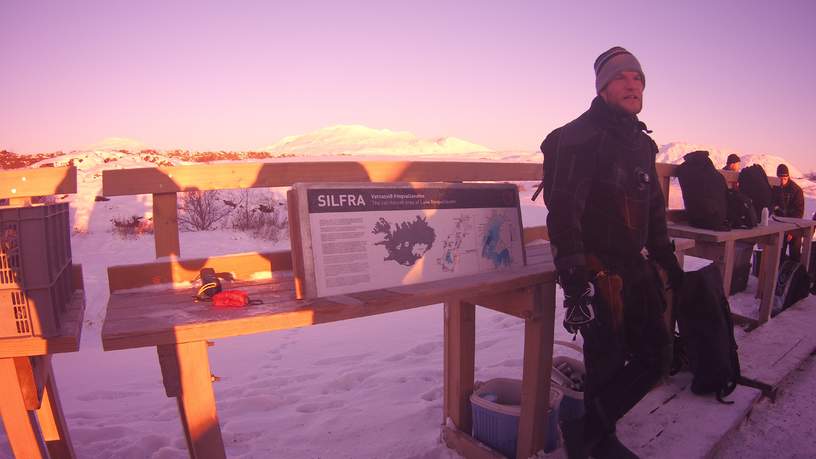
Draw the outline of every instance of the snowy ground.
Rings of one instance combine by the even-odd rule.
[[[756,405],[748,418],[738,431],[732,433],[721,448],[716,457],[723,459],[762,459],[772,456],[782,458],[816,458],[816,397],[813,388],[816,378],[816,363],[811,356],[779,389],[779,395],[775,403],[765,399]]]
[[[438,441],[442,419],[442,306],[436,305],[414,310],[287,331],[219,340],[210,351],[212,371],[222,379],[213,386],[228,457],[257,458],[279,457],[296,458],[445,458],[458,457]],[[165,397],[154,348],[109,352],[101,352],[100,332],[108,297],[106,266],[153,261],[153,237],[123,239],[109,232],[111,217],[149,211],[148,197],[124,197],[105,202],[92,202],[100,181],[94,175],[83,175],[78,196],[66,198],[72,200],[72,220],[78,228],[72,239],[74,261],[83,265],[87,303],[85,324],[80,353],[56,355],[54,365],[73,442],[79,458],[187,458],[187,454],[175,401]],[[521,377],[523,325],[519,319],[478,308],[476,378],[481,381],[496,377]],[[288,241],[273,243],[227,229],[211,232],[181,233],[181,250],[185,257],[208,256],[240,252],[288,249]],[[544,225],[546,212],[541,201],[530,203],[531,184],[523,184],[522,195],[524,226]],[[0,458],[12,457],[4,436],[0,432]],[[771,432],[775,425],[787,431],[792,427],[769,420],[758,423]],[[779,452],[759,442],[750,450],[760,456],[757,451]],[[672,207],[682,206],[678,187],[673,192]],[[556,338],[568,338],[562,328],[556,324]],[[808,213],[813,212],[813,201],[808,199]],[[556,346],[556,354],[569,352]]]

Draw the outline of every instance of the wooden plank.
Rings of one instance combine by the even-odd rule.
[[[295,286],[295,294],[296,298],[300,299],[312,296],[306,290],[308,285],[314,285],[306,279],[307,273],[307,263],[311,261],[304,258],[302,228],[300,222],[302,215],[303,209],[300,208],[298,193],[291,189],[287,191],[288,218],[290,229],[290,241],[292,268]],[[309,265],[310,271],[308,275],[313,277],[313,267]]]
[[[153,195],[153,216],[155,248],[156,258],[173,255],[180,256],[180,247],[178,229],[177,200],[176,193],[157,193]]]
[[[37,411],[37,415],[43,439],[45,441],[50,457],[54,459],[72,459],[76,458],[65,419],[57,387],[55,376],[49,360],[46,364],[48,368],[48,376],[43,395],[42,404],[41,408]]]
[[[763,273],[763,282],[760,287],[762,294],[758,318],[759,323],[766,323],[770,318],[774,294],[775,286],[778,275],[779,264],[781,256],[781,248],[784,237],[784,233],[777,233],[771,243],[763,245],[762,265],[761,269]]]
[[[744,240],[762,237],[783,231],[787,231],[795,228],[794,223],[789,223],[772,221],[766,226],[759,226],[749,229],[733,229],[729,231],[718,231],[698,228],[682,223],[670,222],[668,226],[668,232],[670,236],[693,239],[698,242],[724,242],[730,240]]]
[[[60,334],[51,338],[35,337],[0,338],[0,358],[41,355],[66,352],[74,352],[78,350],[80,341],[85,304],[84,291],[74,291],[73,296],[60,318]]]
[[[448,426],[442,426],[442,439],[448,447],[458,452],[464,457],[470,459],[504,459],[505,456],[493,450],[466,433]]]
[[[549,241],[549,235],[548,230],[546,226],[537,226],[533,227],[527,227],[523,229],[523,240],[525,245],[533,241],[538,240],[542,240]]]
[[[108,196],[181,192],[191,190],[206,190],[289,186],[298,182],[425,182],[444,181],[448,182],[467,181],[541,181],[541,163],[429,161],[332,161],[325,162],[223,163],[216,164],[112,170],[103,170],[103,195]]]
[[[176,346],[167,344],[157,346],[157,351],[163,383],[167,397],[176,397],[180,395],[181,391],[180,383],[179,362],[177,357]]]
[[[469,398],[473,390],[474,382],[475,348],[475,308],[473,304],[457,301],[445,302],[444,309],[444,357],[443,422],[449,418],[459,430],[470,433],[472,426],[471,412]]]
[[[192,458],[222,458],[226,457],[217,413],[207,352],[208,345],[204,340],[190,343],[182,343],[175,345],[180,392],[177,398],[180,413],[189,451]]]
[[[533,293],[534,316],[525,321],[524,350],[522,385],[521,410],[518,430],[517,459],[523,459],[533,456],[543,448],[546,437],[549,405],[549,395],[554,335],[555,299],[555,286],[551,284],[536,287]]]
[[[116,320],[118,311],[131,306],[120,306],[121,299],[125,294],[130,298],[137,293],[112,293],[108,308],[108,312],[102,332],[103,348],[109,350],[211,339],[306,326],[398,311],[443,302],[451,298],[477,297],[501,291],[511,291],[542,283],[553,283],[556,277],[551,266],[530,266],[511,271],[489,273],[447,280],[347,295],[356,300],[346,302],[340,297],[281,303],[278,296],[267,302],[261,295],[262,304],[240,309],[219,310],[199,305],[198,312],[156,317],[148,312],[139,319]],[[154,303],[151,310],[161,310],[166,308],[160,303]],[[154,299],[157,292],[150,292]]]
[[[19,386],[15,363],[12,358],[0,358],[0,411],[6,434],[14,456],[18,458],[44,458],[48,457],[43,445],[37,424],[32,413],[26,409],[24,398]]]
[[[23,357],[15,357],[14,360],[17,373],[19,386],[28,410],[35,410],[40,408],[45,384],[49,376],[50,364],[50,354],[45,356]]]
[[[657,163],[656,166],[658,177],[662,179],[664,177],[676,177],[679,164]],[[718,172],[722,175],[728,183],[733,183],[738,181],[739,172],[735,171],[727,171],[718,168]],[[771,186],[778,186],[780,183],[779,178],[774,176],[768,176],[768,181]]]
[[[661,176],[657,178],[664,198],[664,205],[668,208],[669,203],[670,183],[671,177],[667,176]]]
[[[72,290],[84,290],[84,282],[82,269],[81,265],[74,264],[71,269],[73,270],[71,274],[72,278]]]
[[[213,268],[217,273],[228,274],[237,280],[251,278],[256,274],[291,270],[291,257],[289,251],[259,253],[255,252],[195,259],[179,259],[141,264],[108,267],[108,276],[109,288],[111,292],[148,286],[178,282],[189,282],[198,276],[201,269],[205,267]]]
[[[814,233],[814,228],[815,227],[811,226],[807,228],[800,231],[802,239],[802,245],[801,260],[805,260],[803,264],[806,270],[810,271],[810,263],[809,261],[811,258],[812,241]]]
[[[60,167],[58,168],[30,168],[6,170],[0,171],[0,198],[14,198],[77,193],[77,169],[73,167]]]
[[[532,299],[533,286],[522,290],[498,293],[491,295],[482,295],[476,298],[467,298],[472,302],[477,305],[517,317],[519,318],[526,319],[533,317],[535,308]]]
[[[725,296],[730,296],[730,288],[733,276],[735,257],[735,241],[729,240],[724,243],[722,262],[717,262],[723,277],[723,285]]]

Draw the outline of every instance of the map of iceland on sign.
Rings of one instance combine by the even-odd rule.
[[[340,183],[336,184],[295,184],[290,194],[290,211],[294,220],[292,240],[295,270],[303,297],[317,297],[417,283],[514,268],[525,265],[521,220],[517,187],[511,184],[483,184],[405,183],[399,184]]]

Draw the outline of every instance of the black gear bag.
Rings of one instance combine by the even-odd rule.
[[[730,229],[728,224],[727,187],[725,179],[714,166],[707,151],[695,151],[684,155],[684,162],[676,169],[681,189],[688,221],[691,226],[707,229],[725,231]]]
[[[738,178],[739,188],[740,192],[749,197],[752,201],[757,215],[761,215],[763,207],[772,210],[772,190],[769,184],[767,174],[761,165],[755,164],[741,170]]]
[[[690,369],[693,374],[691,389],[694,394],[714,394],[718,401],[729,404],[722,398],[732,393],[741,379],[739,359],[729,304],[723,290],[722,277],[716,265],[711,264],[699,270],[686,273],[679,293],[675,312],[679,328],[680,342],[684,346]]]

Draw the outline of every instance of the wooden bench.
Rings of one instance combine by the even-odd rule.
[[[73,265],[71,269],[73,293],[64,313],[60,317],[60,330],[56,336],[46,338],[35,336],[0,338],[0,411],[3,423],[13,454],[19,458],[74,458],[75,455],[59,397],[56,378],[51,363],[52,354],[78,351],[84,314],[85,301],[81,266]],[[8,199],[11,206],[29,206],[34,197],[76,192],[76,168],[23,169],[0,172],[0,199]]]
[[[525,329],[522,408],[519,430],[519,458],[527,458],[543,447],[548,400],[554,324],[555,274],[549,259],[549,249],[541,246],[528,251],[528,266],[520,269],[310,300],[296,300],[289,252],[237,255],[195,260],[180,260],[108,268],[111,295],[102,332],[103,349],[107,351],[149,346],[156,347],[167,397],[176,397],[191,457],[225,457],[211,379],[208,355],[208,340],[301,327],[397,311],[444,302],[444,435],[449,445],[469,457],[495,457],[469,436],[471,425],[469,397],[473,390],[475,341],[474,305],[480,305],[525,319]],[[173,288],[172,283],[192,280],[204,266],[233,275],[232,288],[238,288],[264,303],[241,309],[219,310],[206,303],[192,302],[190,288]],[[269,279],[251,280],[259,273],[270,273]],[[453,426],[445,425],[445,419],[451,419]]]

